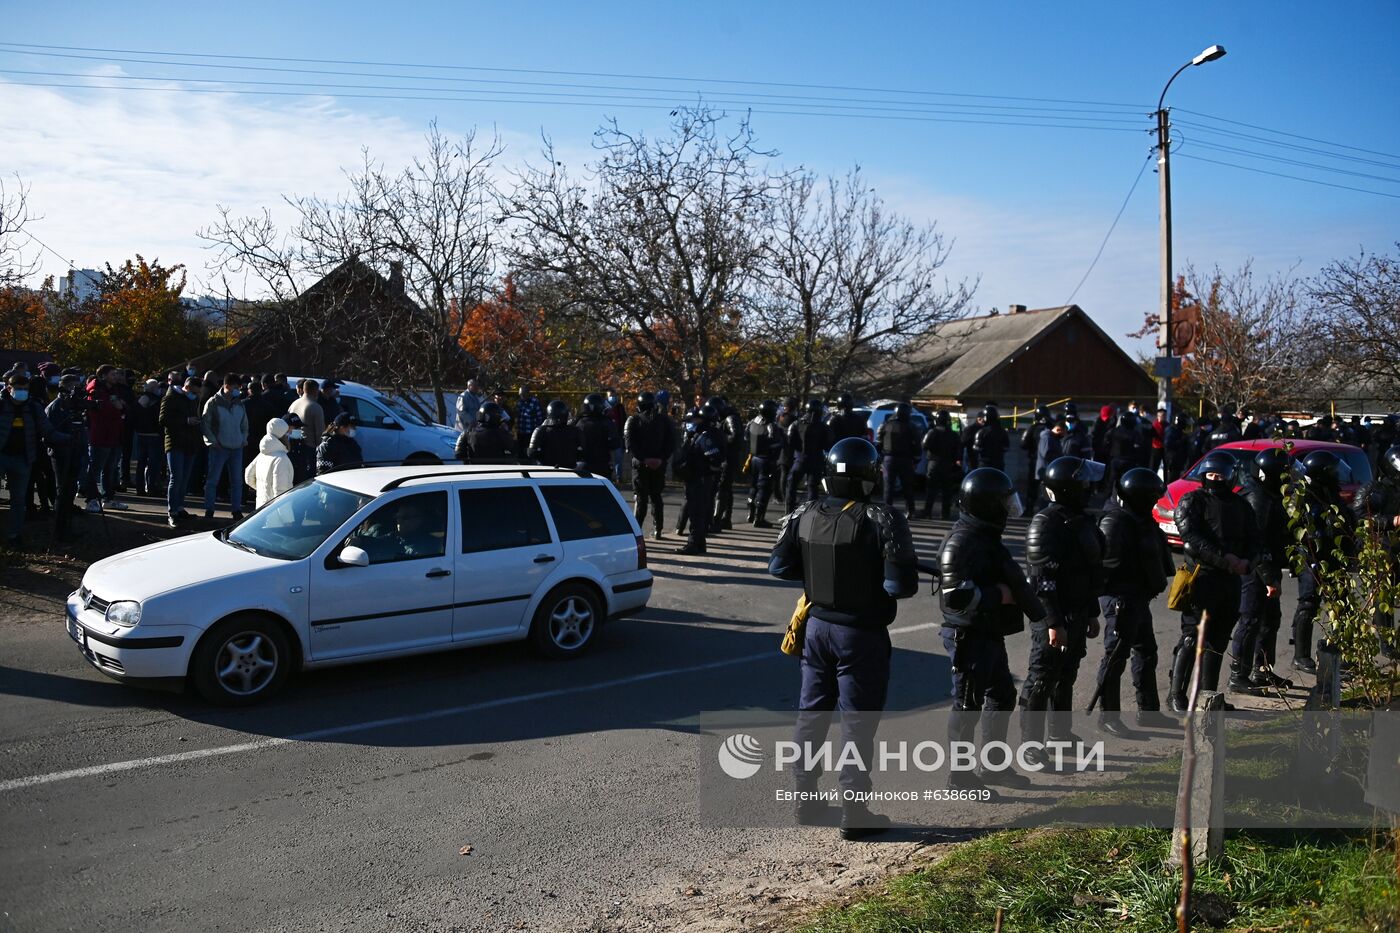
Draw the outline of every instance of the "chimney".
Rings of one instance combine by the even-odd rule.
[[[1015,314],[1023,313],[1027,311],[1027,306],[1022,304],[1012,304],[1008,306],[1008,313]]]
[[[402,296],[405,294],[405,288],[403,272],[403,263],[400,261],[391,261],[388,285],[391,294]]]

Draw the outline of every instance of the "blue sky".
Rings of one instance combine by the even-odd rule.
[[[586,157],[591,133],[605,115],[647,132],[664,128],[670,103],[729,98],[779,102],[756,94],[860,98],[885,107],[1039,107],[1038,121],[1103,117],[1118,121],[1113,131],[756,113],[754,127],[785,164],[838,172],[858,162],[891,205],[918,220],[935,220],[955,244],[946,271],[955,278],[979,278],[978,308],[1059,305],[1079,282],[1149,151],[1150,110],[1171,71],[1210,43],[1226,45],[1227,57],[1181,74],[1167,97],[1179,126],[1173,174],[1177,264],[1234,266],[1253,256],[1257,270],[1309,273],[1332,258],[1391,249],[1400,236],[1400,200],[1244,171],[1191,158],[1197,156],[1400,195],[1399,3],[1102,3],[750,4],[378,3],[2,3],[1,42],[640,75],[630,79],[420,70],[418,74],[642,87],[663,101],[639,110],[591,101],[580,107],[505,101],[424,101],[120,91],[0,85],[0,172],[19,172],[33,188],[37,235],[65,257],[87,266],[141,252],[204,274],[206,257],[193,233],[222,202],[242,211],[276,205],[279,192],[333,193],[364,145],[391,164],[413,152],[430,118],[450,132],[496,128],[507,144],[506,165],[532,157],[545,130],[574,162]],[[1157,176],[1147,167],[1099,264],[1075,299],[1121,340],[1157,302]],[[369,83],[375,79],[166,67],[24,54],[0,46],[0,82],[96,83],[92,79],[14,74],[27,71]],[[1184,109],[1314,138],[1320,143],[1185,114]],[[1262,159],[1262,155],[1362,173],[1350,175]],[[711,84],[693,79],[784,83],[797,88]],[[1043,98],[1037,102],[896,92]],[[65,263],[45,253],[44,271],[59,272]],[[812,85],[870,88],[878,91],[821,90]]]

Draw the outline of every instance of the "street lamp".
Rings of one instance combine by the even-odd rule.
[[[1172,381],[1181,371],[1180,360],[1175,356],[1172,338],[1172,231],[1169,157],[1170,145],[1168,112],[1164,107],[1165,96],[1172,83],[1186,68],[1203,64],[1223,57],[1227,53],[1222,45],[1212,45],[1176,70],[1163,88],[1155,115],[1157,121],[1159,190],[1161,225],[1160,237],[1161,277],[1161,313],[1159,317],[1159,341],[1163,353],[1155,360],[1154,371],[1159,383],[1159,403],[1167,406],[1168,418],[1172,417]]]

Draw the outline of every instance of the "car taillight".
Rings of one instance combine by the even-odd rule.
[[[639,535],[635,537],[637,550],[638,562],[638,569],[646,569],[648,565],[647,560],[647,549],[644,535]]]

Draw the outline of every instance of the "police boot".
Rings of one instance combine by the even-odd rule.
[[[1228,683],[1228,691],[1233,693],[1254,694],[1258,693],[1258,686],[1254,680],[1253,673],[1248,665],[1244,663],[1240,657],[1233,657],[1230,666],[1230,675]]]
[[[1183,637],[1174,652],[1168,701],[1170,709],[1174,712],[1183,713],[1187,711],[1187,693],[1195,656],[1195,645],[1196,639],[1193,634]]]
[[[1311,644],[1312,628],[1311,621],[1294,621],[1293,632],[1294,658],[1293,665],[1294,669],[1304,673],[1317,674],[1317,665],[1312,656]]]
[[[774,526],[766,518],[768,503],[764,501],[757,509],[756,516],[753,520],[752,523],[755,528],[771,528]]]
[[[892,823],[887,815],[873,813],[864,803],[856,802],[843,803],[840,831],[841,837],[848,841],[860,840],[884,833],[890,829]]]
[[[747,502],[748,509],[746,522],[751,525],[755,523],[756,511],[756,503],[751,499]]]
[[[1104,732],[1117,737],[1127,739],[1139,738],[1138,734],[1124,723],[1119,712],[1104,712],[1099,726]]]
[[[975,771],[975,780],[971,787],[993,785],[1013,789],[1027,788],[1032,784],[1028,778],[1014,769],[1014,756],[1002,770],[987,769],[980,762]],[[1005,743],[1010,723],[1011,712],[998,712],[996,713],[984,713],[980,720],[978,746],[984,749],[993,743]],[[950,772],[950,787],[954,786],[953,778],[966,772]]]
[[[1218,692],[1219,683],[1224,654],[1207,647],[1202,658],[1200,685],[1200,691]],[[1237,708],[1225,701],[1221,706],[1226,710],[1233,710]]]

